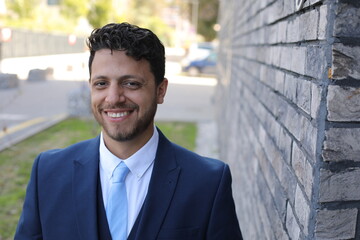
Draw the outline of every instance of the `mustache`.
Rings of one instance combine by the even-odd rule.
[[[140,107],[136,104],[127,104],[121,103],[118,103],[114,104],[105,104],[98,106],[98,110],[111,109],[130,109],[135,110],[139,108]]]

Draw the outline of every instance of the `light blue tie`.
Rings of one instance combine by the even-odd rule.
[[[112,184],[107,205],[106,212],[108,222],[112,238],[112,240],[127,240],[127,225],[128,213],[127,195],[126,190],[125,179],[129,171],[128,167],[122,161],[115,169],[113,173],[112,180]]]

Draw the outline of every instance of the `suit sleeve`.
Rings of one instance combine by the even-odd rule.
[[[40,158],[40,154],[34,162],[29,182],[27,187],[25,200],[24,203],[22,213],[19,220],[14,239],[17,240],[38,240],[42,239],[42,232],[39,214],[38,197],[38,188],[37,190],[38,182],[38,166]]]
[[[225,163],[223,170],[217,193],[214,202],[211,215],[209,222],[209,226],[206,239],[211,240],[219,239],[236,240],[242,240],[242,236],[235,210],[235,206],[232,194],[232,190],[231,186],[232,180],[230,171],[229,167]]]

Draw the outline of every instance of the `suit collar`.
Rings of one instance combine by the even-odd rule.
[[[160,229],[170,204],[175,191],[180,171],[180,168],[176,162],[176,158],[172,149],[172,143],[166,139],[159,129],[159,142],[152,175],[146,199],[143,206],[143,210],[141,218],[139,222],[137,233],[135,239],[155,239]]]
[[[96,240],[98,235],[97,230],[97,190],[99,158],[99,136],[97,138],[87,141],[85,146],[79,148],[78,156],[75,156],[74,164],[73,187],[73,192],[77,222],[80,234],[83,239],[92,240]]]

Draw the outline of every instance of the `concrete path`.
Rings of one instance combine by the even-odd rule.
[[[68,116],[68,97],[73,91],[87,87],[87,66],[84,65],[86,61],[83,54],[77,54],[72,57],[68,55],[60,56],[56,62],[56,57],[50,55],[48,61],[50,67],[55,67],[54,76],[55,79],[51,80],[35,82],[29,82],[25,80],[20,81],[20,87],[12,89],[0,89],[0,151],[62,120]],[[170,82],[164,104],[159,105],[156,120],[171,121],[186,121],[198,123],[198,127],[197,152],[203,155],[217,157],[216,127],[214,123],[214,115],[213,96],[216,83],[215,78],[197,78],[182,76],[178,76],[180,69],[179,64],[175,62],[168,62],[166,75]],[[6,73],[13,73],[17,70],[10,67],[16,63],[18,69],[22,69],[19,73],[22,78],[26,77],[24,70],[21,66],[27,65],[26,61],[31,61],[27,58],[19,61],[9,60],[2,63],[2,69],[8,69]],[[42,69],[46,68],[46,59],[42,56],[37,64],[34,63],[30,66]]]
[[[67,116],[67,101],[68,95],[72,90],[81,86],[81,82],[77,81],[54,81],[34,82],[20,81],[20,87],[13,89],[0,89],[0,150],[8,147],[66,118]]]

